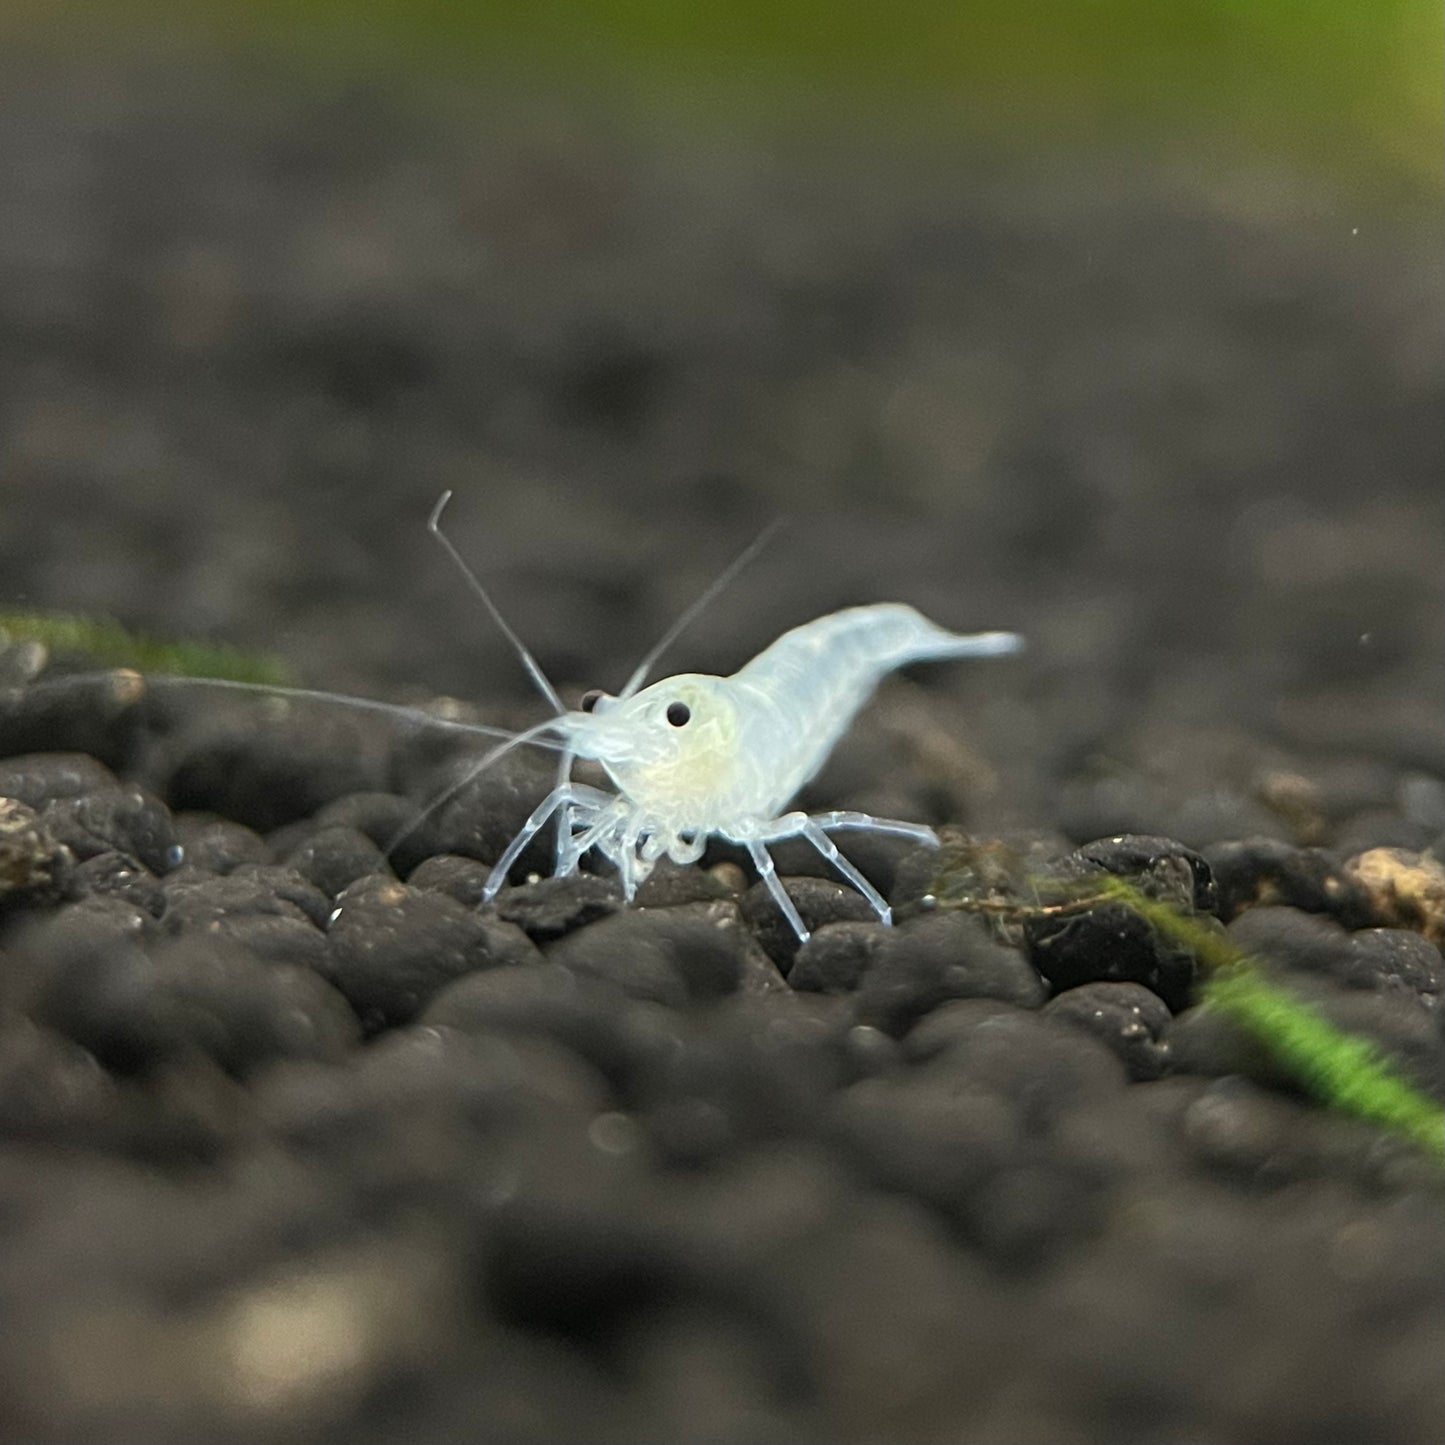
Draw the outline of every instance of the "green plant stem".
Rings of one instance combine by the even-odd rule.
[[[1209,972],[1202,996],[1232,1017],[1283,1061],[1310,1092],[1329,1106],[1386,1127],[1410,1139],[1441,1162],[1445,1162],[1445,1110],[1399,1075],[1370,1041],[1338,1029],[1309,1004],[1267,980],[1256,960],[1235,948],[1228,939],[1145,894],[1122,879],[1111,877],[1099,881],[1098,892],[1130,907],[1166,937],[1189,948]]]
[[[104,666],[127,667],[140,671],[203,678],[215,678],[271,685],[284,685],[292,679],[283,664],[266,656],[215,644],[162,641],[128,630],[112,620],[68,614],[0,613],[0,631],[16,640],[37,642],[55,651],[80,653]]]

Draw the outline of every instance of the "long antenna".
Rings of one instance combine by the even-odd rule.
[[[620,700],[631,697],[643,684],[654,665],[701,613],[762,551],[782,525],[784,518],[778,516],[762,531],[676,620],[638,665],[619,695]]]
[[[136,672],[136,676],[147,693],[209,691],[236,692],[287,701],[316,702],[379,715],[418,727],[505,740],[515,737],[514,731],[482,724],[441,717],[420,708],[351,696],[329,691],[231,679],[160,675]],[[22,705],[30,699],[64,694],[114,683],[129,674],[127,669],[110,669],[41,679],[0,689],[0,702]],[[537,737],[530,742],[545,749],[562,751],[561,742]]]
[[[558,715],[567,711],[554,687],[545,675],[536,659],[507,622],[486,590],[454,545],[441,529],[440,519],[453,494],[449,489],[438,500],[428,520],[428,530],[440,543],[463,576],[472,591],[480,600],[518,655],[533,682]]]

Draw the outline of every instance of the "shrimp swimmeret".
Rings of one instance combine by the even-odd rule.
[[[583,855],[594,848],[616,866],[628,901],[664,854],[681,865],[699,860],[711,835],[745,846],[764,884],[801,942],[809,932],[777,875],[767,845],[801,835],[865,898],[885,924],[892,922],[889,904],[828,836],[836,830],[865,829],[938,845],[931,827],[849,811],[784,811],[797,792],[815,775],[887,673],[913,662],[1009,654],[1023,647],[1023,638],[1011,632],[952,634],[901,603],[846,608],[788,631],[731,677],[683,673],[643,687],[653,662],[758,549],[767,534],[745,552],[681,618],[640,664],[619,694],[588,693],[577,711],[565,709],[553,687],[439,527],[448,492],[433,511],[429,526],[513,644],[532,678],[559,714],[490,751],[457,786],[463,786],[512,746],[550,736],[562,750],[558,781],[495,863],[482,894],[485,903],[495,896],[530,840],[557,815],[556,876],[574,874]],[[616,795],[570,779],[575,758],[597,761],[617,788]]]

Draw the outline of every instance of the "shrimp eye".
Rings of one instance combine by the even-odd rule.
[[[584,712],[591,713],[596,707],[598,702],[606,696],[603,690],[594,688],[584,693],[580,700],[579,707]]]
[[[691,711],[685,703],[676,700],[667,707],[666,718],[669,724],[675,727],[681,727],[687,724],[691,716]]]

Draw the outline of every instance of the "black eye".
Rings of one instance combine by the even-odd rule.
[[[675,727],[682,727],[690,720],[691,714],[689,707],[684,702],[676,701],[669,705],[666,712],[666,718],[669,724]]]
[[[589,713],[594,710],[598,702],[607,695],[600,689],[591,689],[582,695],[579,705],[581,710]]]

